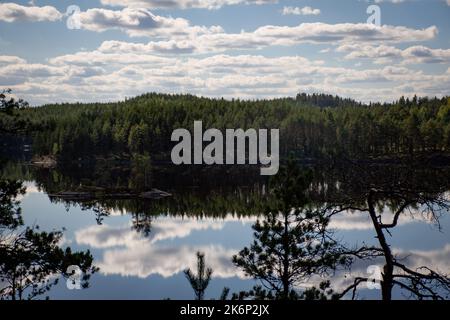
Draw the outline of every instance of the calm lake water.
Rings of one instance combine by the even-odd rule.
[[[209,186],[213,181],[200,180],[195,183],[195,177],[178,189],[169,185],[175,181],[152,175],[152,186],[171,192],[177,204],[156,206],[148,202],[168,201],[173,200],[136,200],[131,203],[115,202],[89,207],[75,201],[68,202],[49,197],[56,190],[63,191],[83,180],[78,177],[64,177],[60,171],[49,169],[38,170],[22,167],[12,175],[23,180],[27,193],[20,199],[25,225],[39,225],[41,230],[48,231],[65,229],[61,247],[69,246],[74,250],[90,250],[94,257],[94,264],[101,269],[90,280],[90,288],[82,290],[68,290],[64,278],[48,294],[51,299],[194,299],[193,291],[183,273],[186,268],[196,269],[196,251],[205,252],[206,264],[213,269],[213,277],[206,292],[206,299],[218,299],[223,288],[228,287],[234,292],[251,289],[257,281],[247,278],[231,261],[231,257],[253,241],[252,226],[257,219],[256,215],[237,211],[239,201],[250,198],[245,195],[259,189],[258,195],[264,196],[265,181],[249,182],[244,186],[230,186],[221,198],[221,189]],[[443,272],[450,272],[450,214],[444,214],[440,220],[440,229],[424,215],[413,212],[402,217],[388,239],[395,253],[402,256],[414,266],[427,265]],[[368,214],[346,212],[332,218],[331,227],[335,232],[335,237],[350,246],[364,243],[377,244],[374,231]],[[365,274],[368,265],[382,265],[382,260],[354,264],[351,271],[339,271],[331,278],[334,289],[343,288],[354,275]],[[380,291],[364,289],[359,291],[359,298],[380,298]],[[107,213],[102,219],[98,219],[98,207],[103,207]],[[145,233],[135,225],[138,220],[149,228]],[[313,278],[301,285],[308,286],[318,281]],[[395,292],[393,297],[402,298],[402,292]],[[148,210],[152,214],[135,214]],[[389,209],[385,208],[385,215],[390,215]]]

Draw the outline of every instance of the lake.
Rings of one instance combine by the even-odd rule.
[[[254,241],[252,225],[259,219],[263,219],[261,205],[267,195],[268,179],[259,176],[257,168],[227,169],[202,168],[191,171],[181,167],[153,167],[150,173],[133,172],[133,168],[108,165],[108,170],[101,166],[54,169],[34,167],[28,164],[9,162],[2,169],[2,179],[21,180],[27,191],[19,199],[25,226],[39,226],[40,231],[65,230],[59,245],[63,248],[69,246],[74,250],[90,250],[94,259],[93,263],[100,269],[89,279],[89,288],[81,290],[69,290],[64,278],[46,294],[52,299],[194,299],[193,291],[183,272],[187,268],[196,269],[196,251],[204,252],[207,266],[213,268],[213,275],[205,294],[205,299],[218,299],[224,287],[228,287],[232,293],[250,289],[260,282],[245,275],[243,271],[232,263],[232,256]],[[450,214],[443,212],[437,225],[419,204],[416,209],[401,216],[397,226],[386,236],[393,252],[414,267],[425,265],[445,273],[450,272]],[[368,213],[346,210],[331,217],[329,227],[335,239],[349,247],[377,244],[376,234]],[[143,189],[161,190],[170,193],[168,197],[149,199],[117,199],[106,197],[91,199],[69,199],[57,195],[62,191],[80,190],[80,185],[85,190],[101,190],[114,187],[115,190],[139,186]],[[318,203],[325,203],[330,194],[350,194],[336,177],[344,173],[333,167],[329,174],[317,167],[312,167],[314,178],[310,188],[311,197]],[[356,275],[367,275],[368,265],[383,266],[383,259],[377,258],[367,261],[355,261],[350,269],[340,269],[327,276],[335,290],[344,289]],[[380,290],[362,286],[358,293],[360,299],[380,299]],[[432,183],[444,186],[433,178],[435,174],[445,180],[446,167],[439,167],[436,172],[427,175]],[[320,281],[317,275],[296,284],[297,288],[308,287]],[[382,166],[373,171],[376,176],[393,176]],[[381,210],[384,217],[392,217],[392,211],[387,203]],[[400,299],[407,298],[403,290],[395,289],[392,297]],[[418,173],[417,179],[423,179],[422,173]]]

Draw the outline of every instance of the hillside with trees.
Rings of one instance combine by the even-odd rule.
[[[33,138],[33,149],[35,154],[56,156],[60,161],[84,158],[101,157],[130,158],[138,155],[167,160],[172,147],[171,136],[174,129],[181,128],[192,129],[194,120],[203,120],[203,127],[223,129],[230,128],[280,128],[280,151],[283,156],[294,153],[298,157],[308,158],[343,157],[355,159],[412,155],[435,152],[448,152],[450,147],[450,98],[401,98],[393,103],[381,103],[363,104],[352,100],[324,94],[300,94],[295,98],[287,98],[268,100],[233,100],[215,99],[185,95],[172,95],[149,93],[120,102],[113,103],[67,104],[56,104],[39,107],[24,106],[21,101],[20,108],[11,111],[11,100],[2,95],[6,112],[0,112],[0,131],[19,133]]]

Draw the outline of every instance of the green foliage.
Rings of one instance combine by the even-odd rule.
[[[438,99],[418,98],[411,100],[403,98],[393,103],[364,105],[351,100],[332,96],[299,94],[295,99],[290,98],[254,101],[213,99],[183,95],[170,95],[150,93],[118,103],[65,104],[49,105],[37,108],[25,108],[15,112],[15,117],[0,117],[0,130],[9,130],[20,127],[34,136],[34,149],[36,153],[48,155],[53,154],[65,160],[71,160],[86,157],[115,155],[119,156],[143,153],[168,155],[173,145],[170,138],[174,128],[192,128],[194,120],[203,120],[205,128],[280,128],[280,152],[285,156],[291,153],[304,157],[318,157],[341,156],[359,158],[407,154],[438,150],[449,151],[449,98]]]
[[[318,288],[316,287],[312,287],[308,289],[307,289],[302,293],[300,298],[303,300],[310,300],[308,301],[315,300],[337,300],[339,297],[339,295],[334,293],[333,289],[331,289],[331,284],[329,280],[320,283]]]
[[[229,294],[230,290],[230,288],[226,287],[224,287],[220,296],[219,300],[223,300],[221,301],[227,300],[227,298]]]
[[[0,91],[0,134],[9,133],[17,134],[25,130],[31,130],[31,122],[29,118],[23,117],[20,111],[23,111],[29,107],[28,103],[21,99],[17,100],[12,96],[12,89],[8,89]]]
[[[203,253],[197,251],[197,272],[196,276],[190,269],[185,269],[184,273],[195,293],[196,300],[203,300],[205,291],[209,284],[213,272],[211,268],[206,268],[205,263],[205,257]],[[226,296],[224,291],[223,294]]]
[[[134,179],[130,179],[129,186],[130,189],[142,191],[147,190],[151,187],[151,182],[152,178],[151,174],[152,172],[151,159],[147,152],[143,152],[143,154],[135,153],[133,154],[132,158],[131,175]]]
[[[5,228],[10,229],[14,229],[23,223],[21,212],[21,208],[19,206],[20,202],[16,200],[19,195],[25,194],[25,188],[22,187],[22,183],[17,181],[7,180],[0,180],[0,231]]]
[[[67,268],[72,265],[78,265],[83,273],[81,286],[86,289],[90,276],[98,269],[92,265],[93,258],[89,251],[81,252],[72,252],[70,246],[64,249],[59,246],[63,234],[61,231],[43,232],[36,226],[23,228],[23,222],[17,197],[25,193],[21,182],[0,180],[0,299],[32,299],[49,291],[58,282],[60,274],[67,277],[71,275],[66,273]]]
[[[63,249],[58,246],[62,236],[62,232],[41,232],[36,228],[26,228],[26,230],[15,236],[9,245],[0,245],[0,281],[7,285],[2,287],[2,292],[4,296],[9,296],[13,299],[31,299],[48,291],[54,285],[58,283],[59,278],[54,275],[63,274],[70,265],[78,265],[85,274],[82,280],[82,287],[87,288],[90,274],[96,271],[96,268],[92,267],[93,258],[89,251],[72,253],[70,248]]]
[[[235,300],[249,300],[248,299],[261,301],[266,300],[274,300],[275,298],[273,295],[271,290],[264,289],[261,285],[255,285],[252,290],[246,291],[241,291],[238,293],[233,293],[232,298],[230,299]],[[291,291],[296,297],[297,293]]]
[[[331,238],[331,234],[327,230],[329,219],[319,210],[310,208],[306,192],[311,182],[311,172],[304,172],[297,167],[293,161],[289,161],[288,165],[282,168],[271,184],[271,194],[273,199],[267,207],[265,217],[262,221],[258,220],[253,227],[255,240],[250,247],[246,247],[233,257],[233,263],[243,270],[245,274],[261,281],[268,290],[267,292],[255,289],[247,296],[262,295],[279,299],[297,299],[301,296],[292,288],[314,274],[322,275],[342,264],[349,263],[341,254],[341,247]]]
[[[12,115],[14,110],[28,107],[28,103],[21,99],[17,100],[15,98],[11,97],[12,90],[10,89],[5,89],[7,90],[2,90],[0,93],[0,112],[3,112],[9,115]]]

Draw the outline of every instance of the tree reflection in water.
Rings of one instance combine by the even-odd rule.
[[[73,201],[86,209],[93,208],[99,224],[114,210],[131,213],[132,227],[144,236],[152,234],[152,224],[159,216],[201,218],[205,217],[224,218],[230,213],[238,217],[257,217],[259,221],[254,226],[255,238],[253,243],[239,252],[233,259],[236,266],[252,277],[261,281],[261,285],[250,290],[234,294],[234,299],[293,299],[358,298],[358,291],[371,279],[356,274],[348,278],[346,287],[336,286],[334,272],[342,268],[355,268],[359,260],[377,265],[383,259],[381,297],[387,300],[392,299],[392,290],[397,287],[401,293],[417,299],[436,299],[447,298],[450,291],[449,279],[446,270],[433,270],[430,265],[408,265],[404,259],[406,254],[401,255],[391,248],[389,239],[401,219],[410,213],[424,214],[433,219],[439,227],[440,216],[448,213],[448,191],[450,187],[450,168],[446,166],[435,166],[429,163],[361,164],[346,162],[341,165],[335,163],[313,166],[312,171],[303,171],[292,163],[273,180],[269,183],[248,173],[243,174],[241,178],[223,173],[204,171],[189,173],[187,177],[176,171],[172,174],[170,169],[153,169],[151,179],[147,183],[172,193],[173,197],[156,201],[113,199],[99,199],[90,203]],[[74,188],[84,184],[105,186],[128,187],[133,184],[126,180],[110,181],[103,176],[96,180],[98,173],[88,172],[90,179],[61,172],[57,174],[38,169],[25,173],[48,193]],[[350,213],[369,217],[372,229],[377,241],[372,247],[366,245],[350,247],[334,239],[330,223],[333,219]],[[314,282],[318,287],[303,291],[297,289],[317,276],[321,277],[322,283]],[[68,202],[63,199],[51,198],[52,201]],[[213,173],[218,179],[209,179]]]
[[[400,289],[408,298],[441,300],[450,298],[450,277],[443,270],[437,271],[425,265],[415,266],[408,266],[406,262],[406,256],[397,256],[388,241],[392,234],[393,229],[397,226],[400,218],[413,212],[417,212],[425,216],[440,228],[439,220],[442,215],[449,213],[450,203],[448,196],[448,171],[443,168],[429,170],[427,165],[410,163],[406,166],[384,168],[380,175],[380,168],[370,168],[371,170],[356,164],[352,164],[349,171],[351,175],[344,179],[352,183],[346,183],[345,191],[341,190],[341,195],[336,194],[328,199],[333,205],[332,214],[334,215],[349,210],[358,214],[365,213],[369,215],[378,243],[375,247],[362,246],[353,250],[352,255],[362,259],[373,259],[380,257],[385,261],[381,273],[381,299],[386,300],[391,300],[394,287]],[[353,282],[338,296],[343,297],[350,292],[353,300],[356,296],[356,291],[360,285],[372,280],[366,277],[356,277]],[[391,216],[387,217],[383,209],[388,207]]]
[[[249,292],[242,292],[237,296],[240,298],[295,299],[311,297],[311,291],[300,293],[294,288],[306,281],[313,275],[323,276],[332,272],[338,267],[347,265],[350,261],[344,253],[345,249],[332,238],[332,234],[328,229],[329,219],[324,212],[313,207],[307,195],[307,191],[311,183],[311,171],[302,171],[291,160],[287,166],[283,168],[270,184],[270,199],[263,219],[257,221],[253,227],[255,240],[251,246],[245,248],[233,257],[233,263],[244,271],[246,275],[261,281],[265,289],[258,287]],[[320,286],[324,294],[331,294],[326,282]]]
[[[59,231],[45,232],[39,230],[39,226],[25,227],[23,221],[18,197],[26,192],[21,182],[8,180],[0,180],[0,299],[9,299],[13,300],[32,299],[45,294],[57,283],[61,275],[67,277],[71,276],[67,272],[68,267],[72,265],[78,266],[83,273],[80,282],[81,287],[88,288],[90,276],[98,270],[93,264],[93,258],[89,251],[83,252],[72,252],[71,247],[61,248],[60,244],[63,233]]]

